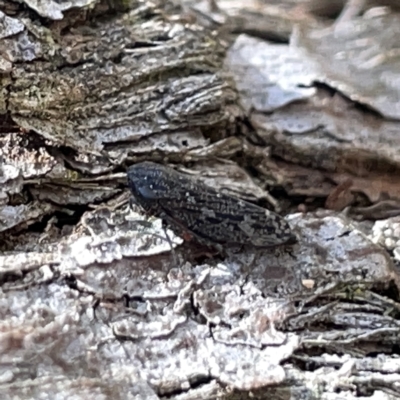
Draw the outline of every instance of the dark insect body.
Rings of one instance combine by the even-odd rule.
[[[226,246],[248,245],[260,248],[296,243],[296,239],[287,222],[278,215],[268,210],[253,204],[223,193],[195,179],[164,166],[151,162],[143,162],[131,166],[127,171],[129,187],[136,202],[149,214],[161,218],[171,230],[186,240],[195,239],[200,243],[220,249]]]

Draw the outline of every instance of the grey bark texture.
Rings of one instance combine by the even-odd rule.
[[[237,18],[226,29],[223,9],[203,10],[170,2],[133,1],[129,3],[30,1],[0,1],[0,399],[7,399],[319,399],[396,399],[400,397],[399,300],[400,219],[396,216],[400,199],[398,187],[397,80],[388,88],[390,102],[379,92],[379,99],[364,95],[365,86],[356,81],[341,87],[345,96],[331,96],[326,88],[312,85],[317,80],[333,87],[346,80],[345,71],[329,70],[317,55],[325,48],[310,50],[317,31],[332,47],[341,45],[315,22],[309,32],[299,27],[292,45],[276,45],[243,35],[233,39],[226,30],[240,31]],[[125,171],[129,165],[145,160],[168,164],[220,190],[280,211],[290,210],[286,218],[299,240],[296,245],[262,250],[227,251],[224,256],[199,257],[196,247],[168,231],[168,243],[160,220],[144,214],[139,207],[129,205]],[[330,210],[307,211],[310,203],[322,200]],[[350,99],[366,104],[381,115],[353,107]],[[296,211],[289,196],[305,198]],[[374,223],[362,219],[366,217],[390,218]],[[381,165],[368,175],[368,162]],[[280,39],[291,30],[285,22]],[[380,132],[373,136],[373,128],[379,124]],[[387,16],[395,26],[397,17]],[[288,65],[298,73],[288,73]]]

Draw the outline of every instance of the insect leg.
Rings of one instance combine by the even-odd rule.
[[[167,241],[171,248],[171,251],[174,265],[177,266],[178,266],[178,262],[177,258],[176,253],[171,240],[168,234],[167,229],[167,225],[163,219],[162,221],[162,227]]]

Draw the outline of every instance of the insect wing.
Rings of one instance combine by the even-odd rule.
[[[277,215],[267,210],[252,204],[218,192],[211,188],[199,183],[195,190],[190,186],[182,185],[174,195],[160,203],[160,207],[171,223],[175,222],[188,228],[194,235],[203,240],[220,244],[235,244],[252,245],[258,247],[267,247],[293,241],[294,237],[286,221]]]

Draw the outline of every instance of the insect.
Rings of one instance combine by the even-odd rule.
[[[225,246],[249,245],[259,248],[296,243],[296,237],[285,220],[275,213],[248,202],[221,192],[193,178],[178,172],[171,168],[152,162],[141,162],[130,167],[127,172],[129,187],[137,204],[141,206],[146,213],[161,218],[172,231],[186,240],[194,239],[203,244],[221,250]]]

